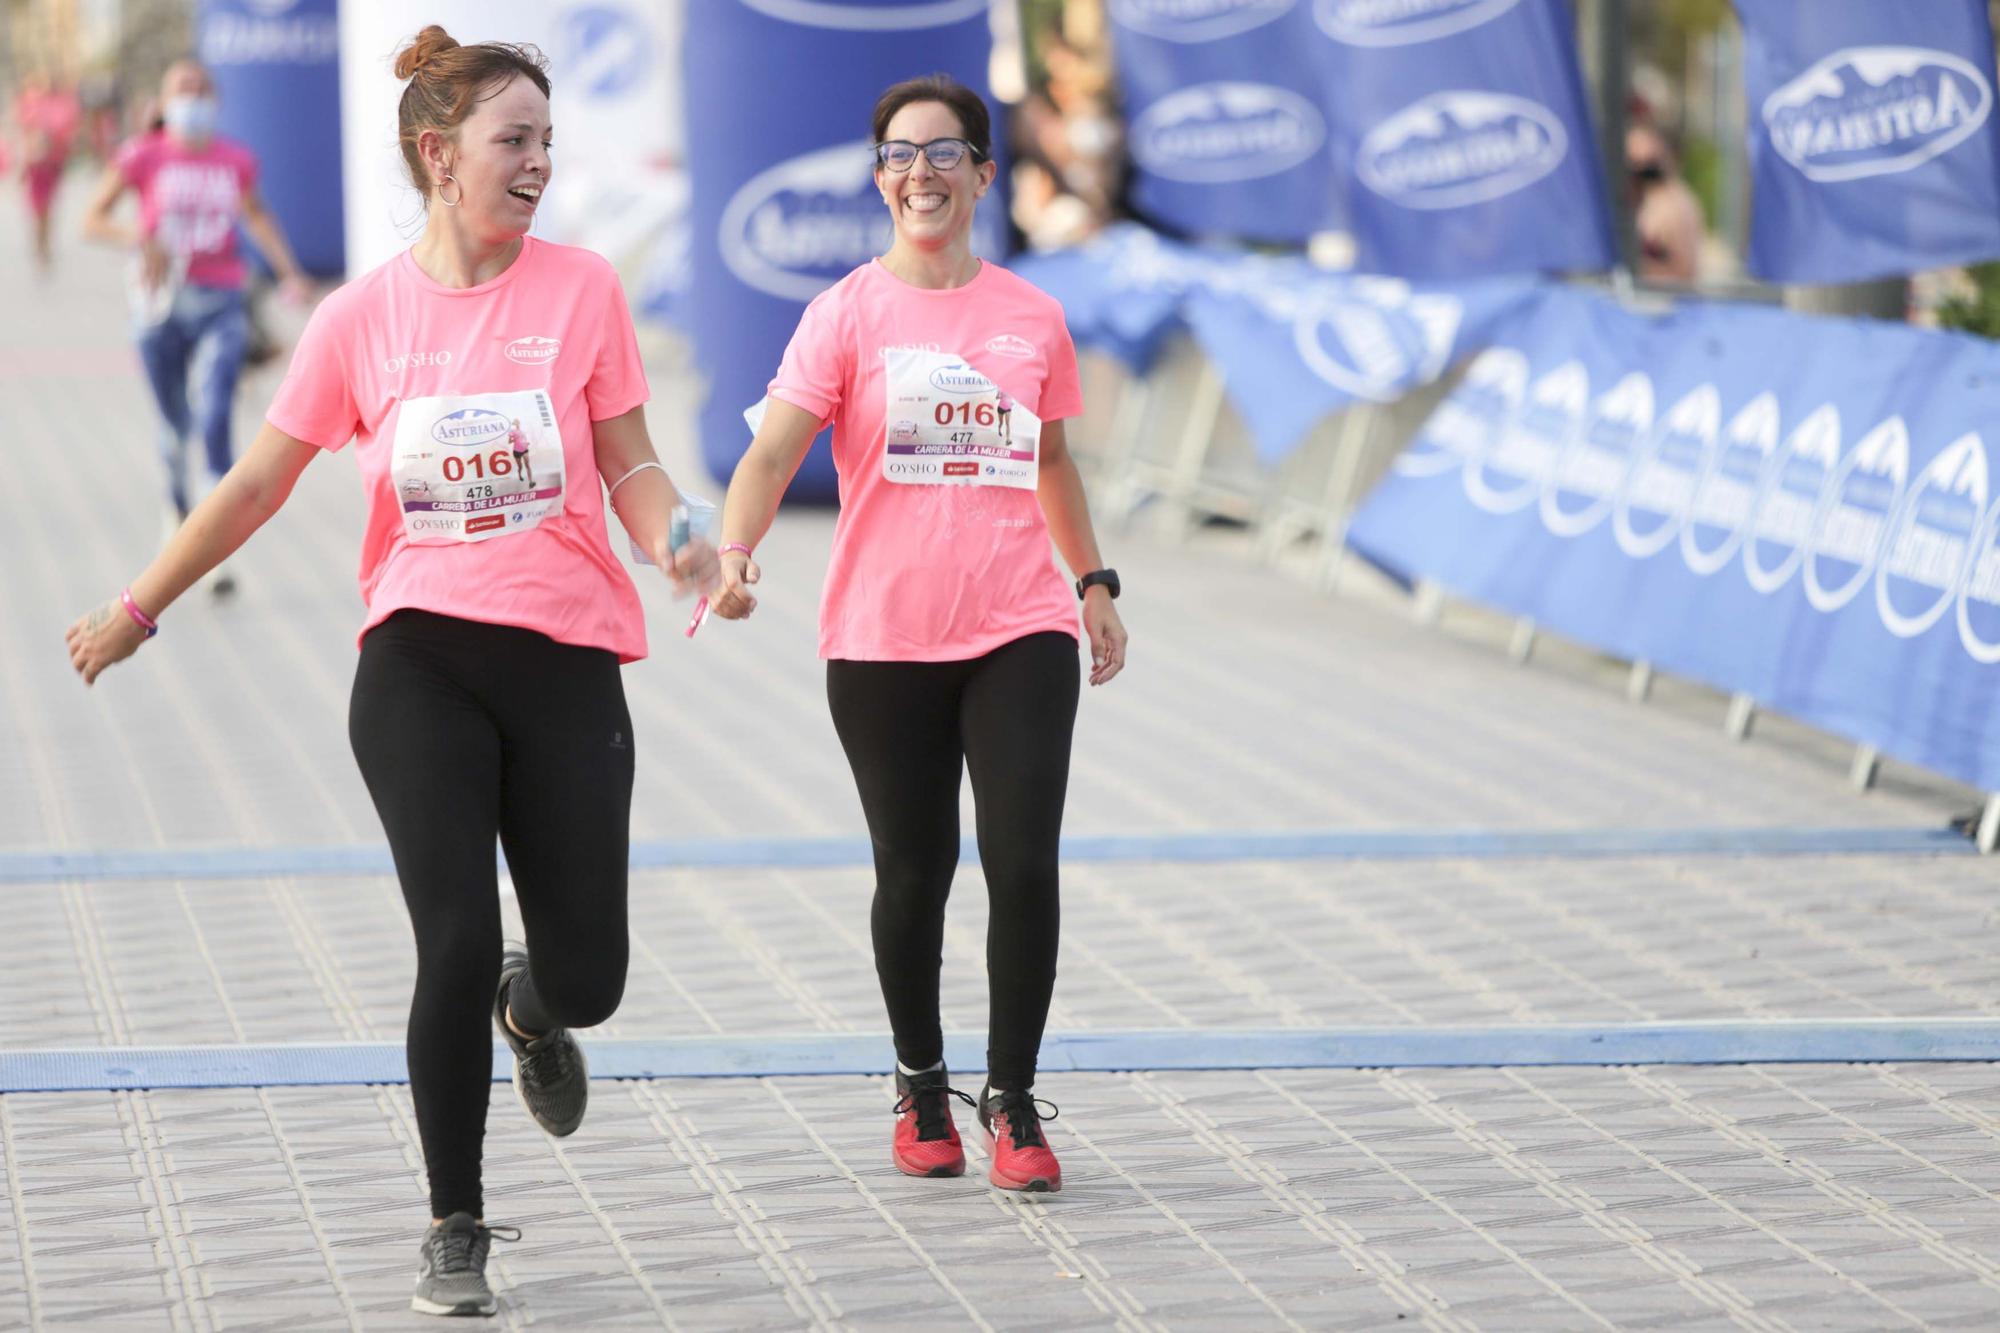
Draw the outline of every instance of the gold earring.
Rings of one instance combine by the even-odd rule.
[[[454,177],[447,173],[441,179],[436,188],[437,199],[446,206],[455,208],[462,202],[463,192],[462,184],[460,184],[460,194],[458,199],[447,199],[443,193],[443,184],[449,182],[457,184]]]

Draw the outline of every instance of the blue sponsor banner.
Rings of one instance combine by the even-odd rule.
[[[1326,272],[1295,256],[1270,256],[1180,244],[1135,226],[1122,226],[1075,250],[1025,257],[1014,268],[1061,301],[1077,344],[1107,351],[1142,372],[1167,334],[1185,328],[1221,373],[1230,400],[1249,429],[1261,459],[1274,462],[1294,448],[1319,421],[1359,400],[1387,401],[1440,376],[1467,348],[1483,346],[1534,297],[1538,286],[1526,279],[1498,279],[1447,286],[1419,286],[1393,279]]]
[[[700,416],[701,448],[706,467],[719,479],[727,479],[750,441],[742,412],[761,399],[807,302],[848,272],[887,250],[894,235],[890,217],[873,183],[869,116],[881,90],[916,73],[945,72],[985,96],[991,43],[987,0],[708,0],[688,8],[684,48],[689,169],[692,183],[692,280],[689,320],[708,395]],[[837,497],[837,476],[822,438],[787,492],[794,500],[831,501]],[[975,227],[975,250],[995,258],[1004,252],[1006,202],[998,187],[983,200]],[[746,96],[744,78],[753,70],[758,87],[784,89],[784,96]]]
[[[1760,278],[1783,282],[1839,284],[2000,256],[2000,137],[1996,137],[1994,41],[1985,0],[1941,0],[1891,5],[1852,0],[1736,0],[1743,23],[1754,200],[1750,267]]]
[[[301,267],[315,276],[340,278],[345,273],[337,0],[202,0],[197,18],[197,55],[211,72],[219,94],[219,133],[246,145],[258,156],[262,197],[282,225]]]
[[[1183,233],[1294,242],[1338,225],[1340,165],[1330,155],[1329,127],[1310,35],[1311,19],[1298,0],[1109,0],[1118,70],[1126,101],[1127,144],[1133,168],[1132,203],[1147,218]]]
[[[1304,0],[1312,14],[1311,49],[1315,50],[1335,139],[1334,157],[1350,166],[1347,217],[1356,242],[1358,269],[1424,280],[1448,280],[1478,275],[1604,269],[1615,254],[1601,165],[1576,58],[1571,7],[1562,0]]]
[[[1522,310],[1518,325],[1472,359],[1462,380],[1358,514],[1348,537],[1357,550],[1403,577],[1430,577],[1449,589],[1625,657],[1644,659],[1987,790],[2000,783],[2000,519],[1989,434],[2000,380],[2000,347],[1958,335],[1689,303],[1665,318],[1638,316],[1599,296],[1551,288]]]

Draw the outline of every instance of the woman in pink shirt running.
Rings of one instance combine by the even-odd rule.
[[[1062,1178],[1031,1089],[1054,981],[1058,942],[1058,850],[1078,689],[1077,604],[1050,556],[1051,536],[1073,572],[1091,647],[1091,684],[1107,683],[1124,667],[1127,636],[1113,604],[1119,581],[1102,561],[1061,422],[1081,410],[1074,350],[1056,301],[970,251],[974,210],[994,179],[988,110],[978,95],[942,76],[895,84],[874,108],[875,181],[895,226],[891,249],[817,297],[806,310],[770,389],[755,436],[732,478],[722,521],[723,590],[712,608],[725,619],[749,616],[761,571],[751,557],[814,436],[831,419],[841,504],[819,623],[832,716],[856,780],[874,848],[877,885],[870,919],[877,969],[896,1042],[898,1099],[891,1160],[908,1175],[958,1176],[966,1164],[949,1105],[953,1096],[943,1058],[938,994],[945,906],[958,857],[960,772],[970,769],[977,805],[980,857],[990,896],[988,1085],[975,1104],[991,1153],[990,1182],[1007,1190],[1058,1190]]]
[[[492,1072],[491,1022],[514,1051],[514,1086],[533,1118],[552,1136],[575,1131],[589,1091],[583,1053],[568,1029],[601,1023],[620,1002],[627,966],[627,853],[634,745],[618,667],[647,651],[637,592],[609,547],[604,489],[628,533],[685,590],[714,582],[715,554],[700,537],[669,549],[678,492],[655,458],[643,415],[648,392],[629,313],[615,273],[600,256],[526,235],[551,176],[549,86],[538,52],[498,43],[462,46],[431,25],[397,59],[404,162],[428,206],[426,229],[412,248],[333,293],[314,314],[260,432],[245,455],[127,590],[68,631],[72,661],[87,684],[157,632],[156,617],[275,513],[309,462],[352,441],[369,504],[360,578],[367,610],[350,712],[350,742],[386,831],[416,937],[417,973],[407,1059],[432,1201],[413,1309],[432,1314],[493,1314],[484,1266],[493,1231],[483,1224],[481,1151]],[[507,857],[528,947],[503,943],[494,851],[496,835]],[[517,422],[538,486],[515,485]],[[555,353],[517,362],[505,350],[526,338]]]

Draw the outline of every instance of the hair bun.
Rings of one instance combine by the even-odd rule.
[[[440,25],[432,24],[422,29],[398,55],[394,67],[395,77],[400,80],[412,78],[444,53],[459,47],[460,43],[449,35]]]

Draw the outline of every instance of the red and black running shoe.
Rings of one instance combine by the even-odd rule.
[[[978,1118],[985,1131],[991,1158],[989,1182],[1001,1189],[1031,1192],[1055,1192],[1061,1189],[1061,1168],[1042,1131],[1041,1120],[1057,1118],[1058,1107],[1035,1098],[1028,1089],[993,1091],[990,1086],[983,1090],[978,1107]]]
[[[909,1076],[898,1070],[895,1078],[899,1096],[894,1108],[897,1117],[891,1154],[896,1168],[904,1174],[921,1177],[957,1177],[965,1171],[965,1155],[951,1112],[950,1099],[955,1097],[969,1105],[976,1105],[970,1096],[949,1086],[947,1069],[940,1067]]]

